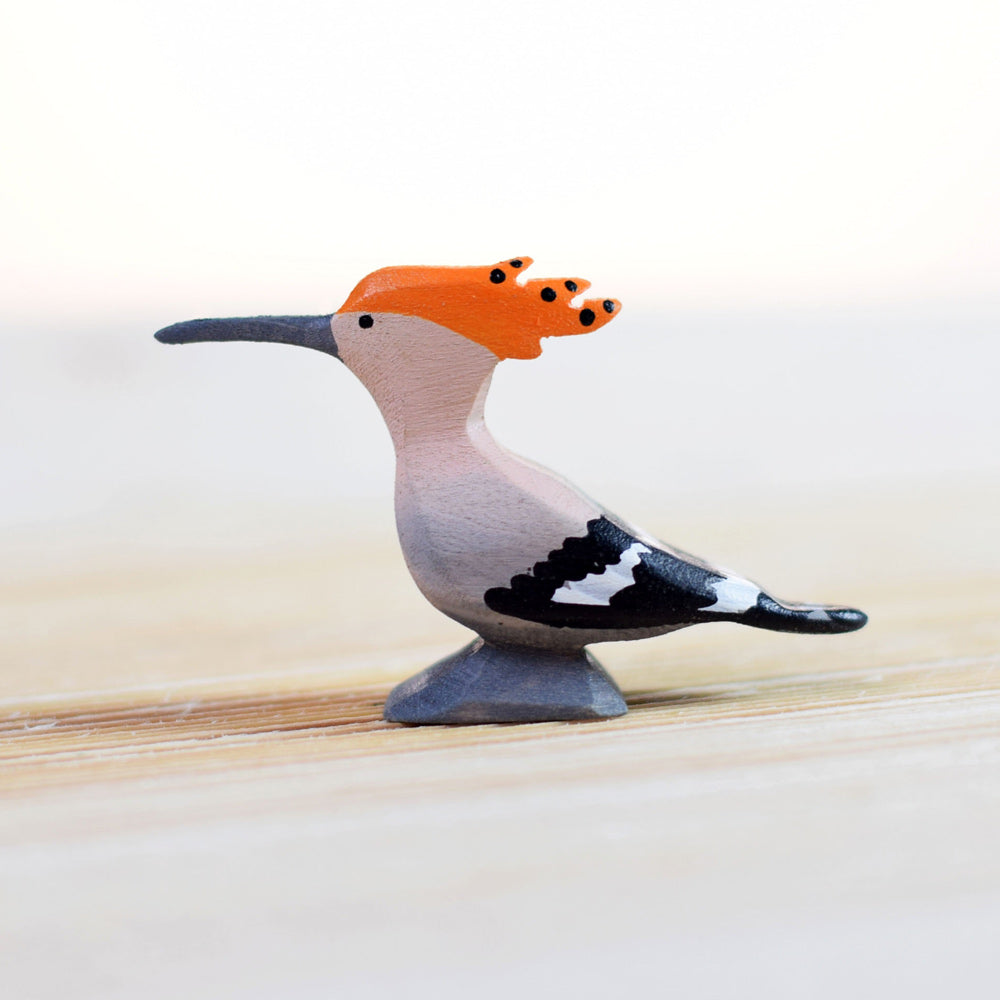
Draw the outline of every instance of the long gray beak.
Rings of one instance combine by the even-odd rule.
[[[154,335],[161,343],[174,344],[215,341],[249,341],[281,343],[306,347],[339,357],[336,344],[331,331],[332,314],[321,316],[267,316],[219,319],[199,319],[177,323],[160,330]]]

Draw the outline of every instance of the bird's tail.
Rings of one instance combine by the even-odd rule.
[[[864,626],[868,619],[865,613],[857,609],[842,606],[792,603],[780,602],[761,591],[755,604],[740,614],[735,620],[750,626],[776,631],[815,634],[834,634],[854,631]]]

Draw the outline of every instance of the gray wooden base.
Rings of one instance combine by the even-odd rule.
[[[623,715],[628,709],[615,682],[586,649],[569,655],[524,647],[497,647],[478,637],[473,643],[396,686],[389,695],[384,708],[384,720],[412,724],[454,724],[591,720]]]

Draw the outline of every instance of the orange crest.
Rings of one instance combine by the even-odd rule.
[[[591,284],[580,278],[516,281],[519,272],[533,262],[524,256],[483,267],[439,267],[407,266],[383,268],[364,277],[338,312],[381,312],[423,317],[486,347],[500,358],[530,359],[541,355],[540,338],[584,333],[597,329],[612,319],[622,307],[616,299],[587,299],[579,309],[571,306],[569,301],[586,290]]]

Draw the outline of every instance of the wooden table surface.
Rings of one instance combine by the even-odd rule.
[[[997,996],[1000,952],[1000,489],[972,482],[945,489],[857,489],[819,498],[747,498],[732,505],[679,503],[640,522],[672,543],[741,570],[787,598],[856,603],[872,616],[862,633],[830,638],[779,635],[724,625],[595,650],[626,691],[630,715],[601,723],[409,729],[381,722],[381,703],[392,684],[462,644],[466,633],[424,604],[407,576],[383,511],[159,512],[9,532],[0,539],[0,995],[12,998],[437,996],[635,995],[788,996]]]

